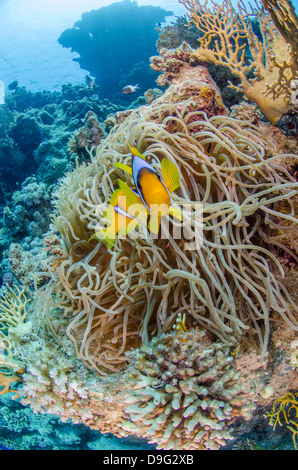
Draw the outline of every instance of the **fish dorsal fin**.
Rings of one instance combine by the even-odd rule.
[[[176,165],[166,158],[164,158],[161,162],[161,169],[165,185],[169,191],[170,195],[173,191],[179,187],[180,187],[180,180],[179,173],[178,169]]]
[[[138,156],[144,160],[145,160],[144,154],[143,156],[135,147],[131,147],[129,143],[127,142],[129,148],[133,156],[137,155]]]
[[[122,170],[131,175],[132,175],[132,171],[131,167],[128,166],[124,164],[116,162],[115,164],[114,162],[114,167],[118,168]]]

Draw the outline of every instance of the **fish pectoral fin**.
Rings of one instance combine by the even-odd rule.
[[[172,206],[170,206],[169,210],[169,214],[174,216],[176,218],[182,221],[183,220],[182,218],[182,214],[180,209]]]
[[[118,231],[118,238],[126,235],[133,231],[139,224],[137,220],[136,219],[132,219],[127,225],[120,227],[120,229]]]
[[[161,218],[160,214],[152,214],[148,223],[148,228],[150,233],[151,232],[154,234],[158,234],[160,228],[160,224]]]
[[[166,158],[162,158],[164,159],[161,162],[161,169],[164,181],[165,184],[170,194],[174,191],[179,187],[180,187],[180,180],[179,173],[178,169],[176,165]]]
[[[126,199],[126,204],[128,210],[130,206],[132,206],[142,204],[141,198],[123,181],[122,180],[118,180],[119,191],[121,191],[123,195]]]
[[[112,194],[110,200],[110,206],[115,206],[117,204],[117,200],[121,193],[121,191],[120,189],[116,189]],[[107,217],[106,216],[108,212],[108,210],[107,210],[104,215],[103,217]]]
[[[106,245],[107,249],[111,249],[114,244],[115,240],[116,237],[109,237],[109,231],[106,229],[95,233],[92,237],[90,237],[89,241],[93,239],[95,239],[102,242]]]
[[[138,156],[144,160],[145,160],[144,154],[143,156],[135,147],[131,147],[128,141],[127,142],[128,146],[133,156],[136,155]]]
[[[127,165],[120,163],[116,163],[118,162],[114,163],[114,167],[118,168],[122,170],[131,175],[132,175],[132,171],[131,167],[130,167]]]

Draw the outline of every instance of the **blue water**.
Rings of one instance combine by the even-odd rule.
[[[108,0],[48,0],[41,2],[37,0],[0,0],[0,79],[7,85],[14,80],[18,80],[20,85],[34,91],[45,90],[60,90],[62,84],[67,82],[80,83],[84,80],[85,73],[75,61],[71,60],[78,55],[62,47],[57,41],[58,37],[65,29],[70,28],[79,20],[84,12],[110,5],[112,2]],[[175,0],[139,0],[138,5],[147,5],[160,6],[165,9],[173,11],[176,16],[184,13],[184,7]],[[98,57],[94,57],[94,62],[100,58],[100,51],[98,51]]]

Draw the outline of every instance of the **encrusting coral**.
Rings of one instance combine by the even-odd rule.
[[[295,305],[282,281],[283,269],[273,250],[284,250],[297,259],[291,249],[280,242],[287,233],[293,232],[296,222],[292,199],[296,193],[298,184],[284,167],[276,164],[274,157],[266,159],[262,143],[264,139],[255,126],[224,116],[214,116],[209,119],[203,112],[186,112],[191,100],[183,103],[155,103],[141,115],[136,110],[98,146],[95,154],[90,154],[91,164],[78,168],[63,179],[55,194],[56,210],[53,216],[52,232],[60,232],[64,247],[62,259],[58,254],[49,257],[49,264],[55,263],[57,270],[44,274],[50,280],[39,289],[39,308],[45,310],[47,321],[57,336],[62,319],[67,321],[66,333],[74,343],[77,355],[87,366],[103,373],[119,371],[127,362],[126,351],[137,347],[170,328],[179,312],[187,314],[193,324],[201,325],[230,346],[243,338],[251,344],[257,344],[263,356],[267,350],[270,328],[270,319],[278,315],[297,332],[298,326],[295,316]],[[127,141],[139,150],[157,170],[164,156],[178,165],[182,187],[173,198],[173,204],[181,206],[185,227],[177,240],[171,230],[177,228],[170,217],[170,232],[156,239],[144,238],[133,232],[130,238],[118,238],[109,252],[103,244],[91,239],[98,227],[118,180],[125,178],[122,171],[114,166],[114,162],[128,163],[131,158]],[[287,214],[278,210],[280,200],[287,201],[288,207]],[[202,208],[202,218],[198,221],[195,216],[197,207]],[[279,161],[288,156],[278,155]],[[283,236],[277,231],[282,227]]]
[[[188,111],[195,111],[203,110],[208,116],[227,114],[227,110],[223,104],[221,95],[217,86],[210,76],[206,67],[201,64],[200,60],[196,57],[195,52],[185,41],[181,46],[175,49],[168,49],[162,48],[159,52],[160,55],[151,57],[150,62],[150,66],[154,71],[162,72],[157,79],[157,84],[163,87],[168,87],[160,98],[157,98],[156,105],[163,103],[179,103],[183,102],[191,96],[192,100],[188,104]]]
[[[201,5],[200,0],[179,0],[187,9],[189,18],[204,35],[198,39],[200,45],[196,52],[197,58],[203,61],[228,67],[234,75],[238,77],[241,82],[238,86],[230,85],[239,91],[243,91],[247,98],[257,103],[262,112],[272,123],[276,123],[288,110],[291,91],[290,86],[291,81],[296,78],[298,69],[296,48],[294,42],[289,40],[291,30],[295,31],[295,25],[298,20],[292,7],[286,19],[291,26],[286,32],[285,22],[273,22],[264,9],[252,9],[250,13],[242,2],[238,2],[238,10],[234,9],[231,0],[223,0],[221,6],[212,0],[212,7],[207,6],[207,1]],[[252,15],[258,19],[262,38],[260,40],[254,29],[250,16]],[[291,3],[285,0],[281,4],[289,10]],[[247,61],[246,53],[248,44],[251,58]],[[278,2],[263,2],[266,8],[268,3],[274,4]],[[278,23],[281,32],[276,30],[276,23]],[[254,77],[249,76],[253,71]]]

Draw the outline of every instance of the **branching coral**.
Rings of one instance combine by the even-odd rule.
[[[273,123],[277,122],[282,115],[287,112],[289,103],[291,81],[296,78],[298,68],[295,48],[285,41],[283,36],[277,32],[273,22],[264,10],[253,10],[249,13],[243,3],[239,2],[237,11],[233,8],[231,0],[224,0],[220,6],[212,0],[212,8],[207,6],[207,1],[202,5],[199,0],[179,0],[187,9],[189,18],[204,35],[199,39],[200,46],[196,53],[200,60],[228,67],[234,75],[238,77],[242,83],[238,86],[231,85],[239,91],[243,91],[248,98],[256,103],[267,118]],[[254,30],[250,16],[255,15],[259,22],[262,39],[261,41]],[[251,59],[247,60],[246,56],[247,44],[249,48]],[[254,79],[249,77],[253,71]]]
[[[154,338],[147,344],[129,354],[131,361],[128,372],[130,392],[126,401],[130,405],[126,410],[128,420],[118,425],[125,431],[149,438],[149,442],[158,444],[157,448],[168,449],[216,449],[225,444],[225,439],[233,439],[226,426],[237,416],[250,417],[254,404],[248,402],[248,396],[238,380],[240,374],[233,369],[233,358],[230,354],[229,348],[220,341],[212,342],[208,339],[205,332],[197,329],[182,331],[167,333]]]
[[[168,330],[175,321],[178,313],[186,314],[191,323],[201,325],[230,346],[242,338],[252,344],[256,343],[264,356],[268,344],[271,318],[278,315],[294,329],[298,330],[298,323],[294,313],[295,305],[282,281],[283,271],[274,250],[287,250],[295,260],[297,256],[279,240],[278,236],[272,237],[272,231],[281,229],[276,220],[288,222],[282,229],[286,233],[293,232],[296,222],[292,200],[297,190],[297,183],[284,167],[275,163],[273,157],[266,159],[261,136],[255,126],[223,116],[209,118],[202,112],[187,112],[189,102],[154,105],[141,116],[136,110],[99,145],[88,166],[81,166],[64,178],[56,192],[55,212],[53,216],[52,231],[60,233],[65,247],[63,257],[59,260],[59,252],[48,259],[58,268],[47,274],[48,282],[38,289],[39,308],[44,309],[47,321],[55,334],[59,336],[59,326],[63,320],[67,322],[66,333],[74,343],[77,355],[90,368],[95,368],[102,373],[119,371],[128,360],[124,352],[145,343],[154,336]],[[119,178],[125,178],[124,172],[112,165],[116,162],[129,164],[131,157],[127,141],[141,152],[157,170],[165,156],[179,167],[181,187],[172,201],[181,207],[186,231],[178,238],[174,236],[175,223],[170,219],[170,233],[156,239],[144,238],[137,232],[130,238],[118,238],[110,251],[101,243],[90,239],[96,231]],[[278,203],[282,200],[287,201],[288,210],[285,214],[278,211]],[[196,207],[202,207],[202,220],[198,221],[194,215]],[[191,249],[190,242],[194,242],[195,249]]]
[[[19,339],[22,335],[21,331],[24,327],[24,322],[26,318],[27,314],[26,308],[29,301],[24,294],[25,288],[20,289],[16,286],[13,288],[7,285],[2,291],[2,295],[0,299],[0,388],[1,386],[0,395],[15,390],[10,390],[10,384],[16,381],[20,381],[20,377],[16,373],[24,373],[24,368],[23,364],[16,360],[15,357],[14,350],[18,343]]]
[[[288,429],[292,432],[292,436],[295,449],[298,450],[298,393],[290,391],[288,393],[280,398],[276,399],[273,403],[271,411],[264,416],[269,417],[269,424],[275,429],[277,424],[282,427],[285,422]]]

